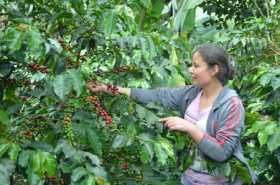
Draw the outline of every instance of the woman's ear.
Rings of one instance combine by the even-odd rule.
[[[215,64],[214,66],[213,64],[212,71],[212,75],[215,76],[219,73],[219,65]]]

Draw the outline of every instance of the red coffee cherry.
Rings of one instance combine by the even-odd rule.
[[[103,119],[107,125],[113,124],[112,123],[112,119],[111,117],[107,112],[101,105],[101,104],[97,98],[96,96],[88,96],[87,99],[88,101],[94,105],[95,105],[95,107],[98,113]]]

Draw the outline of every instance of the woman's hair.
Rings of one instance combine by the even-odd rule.
[[[194,53],[198,52],[200,54],[204,61],[208,66],[210,68],[214,66],[214,65],[218,65],[219,69],[219,71],[217,75],[216,76],[220,82],[224,85],[226,85],[228,81],[228,80],[232,80],[234,75],[234,60],[228,54],[224,49],[214,44],[208,43],[206,44],[200,45],[195,51]]]

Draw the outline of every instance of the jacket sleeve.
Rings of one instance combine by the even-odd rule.
[[[130,97],[141,103],[147,104],[151,102],[159,102],[165,106],[169,108],[175,109],[178,110],[179,106],[180,105],[183,98],[190,86],[182,86],[184,87],[168,88],[161,88],[151,89],[133,88],[131,89],[131,93]]]
[[[245,113],[244,108],[239,98],[236,96],[228,100],[223,107],[225,107],[221,112],[220,118],[218,118],[219,122],[214,123],[215,134],[215,138],[205,133],[202,140],[199,142],[198,147],[205,155],[214,160],[219,162],[223,162],[227,160],[233,153],[240,139],[241,132],[243,131],[244,125],[244,121]]]

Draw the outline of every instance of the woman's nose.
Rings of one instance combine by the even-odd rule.
[[[193,68],[191,67],[189,67],[189,72],[192,73],[193,73]]]

